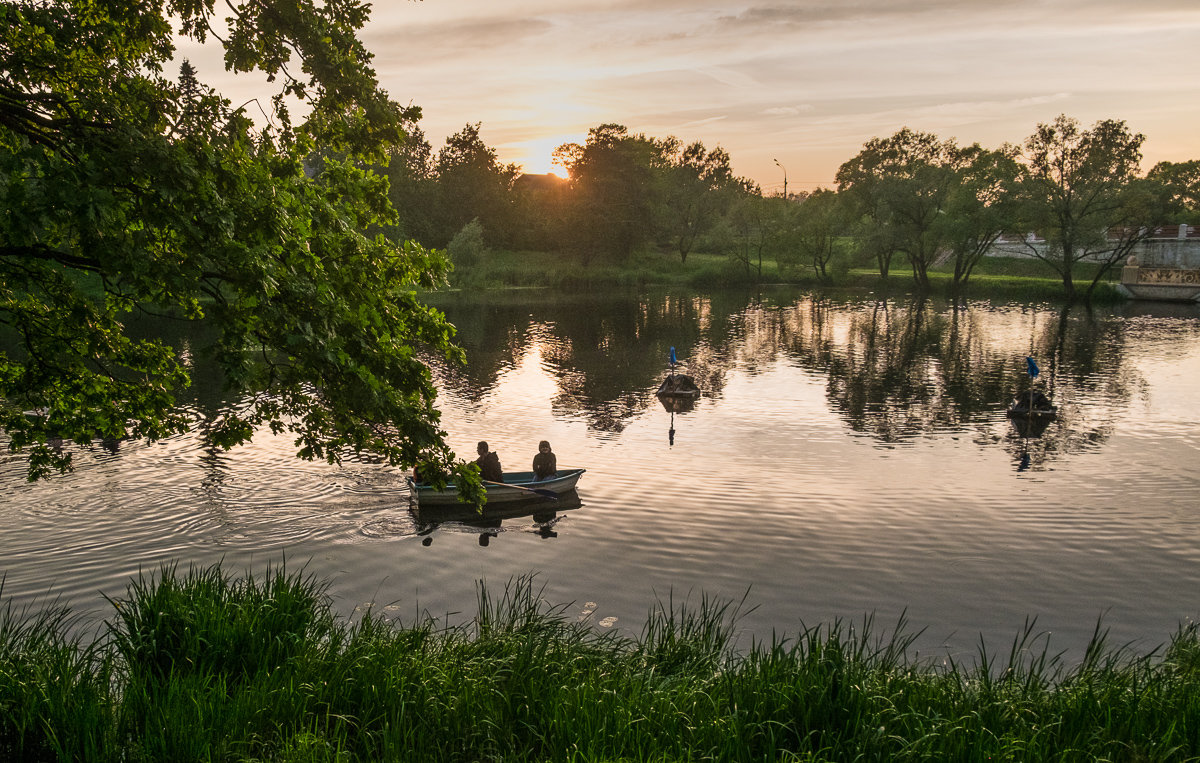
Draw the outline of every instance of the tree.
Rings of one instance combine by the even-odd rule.
[[[405,139],[400,143],[389,148],[385,166],[383,170],[389,181],[389,198],[397,213],[397,222],[393,232],[397,239],[412,239],[431,245],[435,239],[434,222],[437,185],[434,177],[432,148],[420,127],[413,121],[404,125]]]
[[[791,231],[786,237],[787,245],[779,252],[778,259],[783,270],[785,262],[793,266],[801,259],[811,265],[818,279],[827,283],[831,282],[830,266],[839,249],[839,241],[846,227],[845,202],[834,190],[819,188],[804,198],[796,205]]]
[[[698,141],[672,151],[667,158],[669,165],[665,175],[663,231],[684,263],[698,239],[711,230],[733,201],[736,181],[732,173],[729,154],[720,147],[708,150]],[[667,146],[675,147],[675,139],[668,139]]]
[[[97,438],[158,438],[191,425],[174,400],[189,374],[178,352],[162,341],[134,339],[124,325],[134,310],[206,321],[218,336],[212,351],[239,403],[205,428],[211,444],[227,448],[248,441],[260,426],[294,435],[299,457],[335,461],[351,453],[373,454],[394,465],[428,464],[461,473],[474,497],[473,469],[456,462],[441,430],[430,369],[419,359],[418,347],[452,360],[461,357],[443,315],[417,302],[414,289],[443,283],[448,266],[444,256],[411,243],[398,245],[362,232],[394,221],[384,179],[364,167],[402,139],[401,125],[419,112],[397,106],[378,85],[357,33],[368,17],[362,2],[318,3],[313,0],[252,0],[231,3],[223,41],[227,68],[240,73],[258,69],[280,85],[267,126],[256,128],[244,112],[200,84],[190,65],[176,83],[161,74],[173,54],[176,31],[203,43],[212,34],[213,3],[172,0],[134,4],[19,0],[0,4],[0,209],[0,347],[0,421],[14,450],[28,452],[31,478],[70,468],[70,454],[48,447],[53,437],[85,444]],[[327,156],[310,178],[302,161],[320,146]],[[307,116],[294,125],[284,99],[300,103]]]
[[[914,131],[906,127],[889,138],[869,140],[858,155],[840,167],[837,176],[840,193],[856,206],[862,218],[859,238],[875,254],[882,277],[887,276],[892,256],[899,251],[906,255],[918,287],[929,288],[928,270],[944,252],[943,224],[945,207],[956,182],[956,174],[964,159],[964,153],[952,140],[942,141],[932,134]]]
[[[626,127],[615,124],[604,124],[590,130],[585,144],[564,144],[555,151],[556,162],[565,168],[570,176],[572,201],[568,216],[574,245],[585,265],[596,256],[612,261],[624,261],[653,235],[655,218],[661,195],[660,177],[668,163],[666,157],[671,147],[669,141],[657,141],[641,135],[630,135]]]
[[[787,200],[780,197],[763,197],[759,186],[743,180],[726,219],[732,241],[728,251],[730,258],[744,269],[747,276],[760,281],[762,277],[765,257],[772,254],[778,255],[786,233],[792,221],[793,207]]]
[[[1181,162],[1159,162],[1147,174],[1148,179],[1163,185],[1167,191],[1174,215],[1178,218],[1177,222],[1197,223],[1196,217],[1200,212],[1200,159]]]
[[[516,222],[513,243],[514,248],[532,250],[552,251],[561,246],[563,241],[569,240],[566,220],[570,198],[569,182],[555,174],[522,174],[515,179],[513,187]]]
[[[1015,183],[1019,168],[1014,157],[1015,149],[1007,147],[995,151],[982,149],[977,144],[963,150],[961,165],[946,203],[943,224],[944,240],[950,251],[954,267],[951,291],[961,291],[967,284],[974,268],[1006,230],[1011,230],[1015,217]]]
[[[464,271],[468,271],[480,263],[488,254],[488,248],[484,242],[483,227],[476,218],[461,229],[452,239],[446,247],[448,253],[456,269],[455,273],[456,277]]]
[[[1076,298],[1075,276],[1079,263],[1087,261],[1098,266],[1084,296],[1090,299],[1101,278],[1153,229],[1164,209],[1155,211],[1154,195],[1146,184],[1135,184],[1144,135],[1131,133],[1124,121],[1105,120],[1084,131],[1076,120],[1060,115],[1052,123],[1041,123],[1025,142],[1018,194],[1024,228],[1042,235],[1045,245],[1027,244],[1028,251],[1054,268],[1061,277],[1068,299]]]
[[[512,218],[512,190],[514,180],[519,173],[519,168],[513,164],[502,165],[498,160],[496,150],[486,145],[480,136],[481,123],[466,124],[462,130],[446,138],[445,145],[438,153],[434,167],[438,190],[437,243],[444,244],[472,220],[478,219],[486,234],[504,244],[509,244],[509,223]]]

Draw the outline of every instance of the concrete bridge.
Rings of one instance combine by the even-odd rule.
[[[1121,280],[1118,288],[1128,297],[1139,299],[1200,302],[1200,226],[1182,224],[1157,227],[1149,236],[1134,247],[1121,272]],[[989,253],[996,256],[1017,257],[1033,257],[1046,251],[1047,243],[1034,233],[1023,237],[1006,234],[995,243]],[[1103,252],[1095,258],[1105,260]]]
[[[1200,226],[1181,225],[1158,227],[1152,236],[1135,247],[1122,271],[1119,289],[1129,297],[1141,299],[1200,302]]]

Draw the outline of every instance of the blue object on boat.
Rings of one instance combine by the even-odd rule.
[[[1039,369],[1035,361],[1030,355],[1026,357],[1028,374],[1032,378],[1036,378],[1039,373]]]
[[[677,361],[676,360],[676,354],[675,347],[671,345],[669,352],[669,361],[671,365],[675,365]]]

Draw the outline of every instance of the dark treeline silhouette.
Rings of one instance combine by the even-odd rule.
[[[478,122],[453,135],[436,154],[417,125],[410,125],[408,139],[392,151],[385,171],[390,181],[392,202],[399,212],[398,235],[445,248],[470,226],[477,223],[485,246],[521,250],[564,251],[585,264],[594,261],[621,262],[640,248],[651,246],[674,253],[684,262],[697,245],[708,242],[740,196],[761,194],[752,182],[732,176],[729,154],[719,147],[709,150],[700,142],[685,145],[674,137],[660,139],[629,133],[624,126],[608,124],[592,129],[585,144],[562,145],[556,153],[559,162],[570,174],[570,181],[554,175],[523,175],[515,165],[502,163],[481,138]],[[463,254],[450,246],[452,255]]]
[[[400,221],[394,234],[448,250],[460,271],[469,270],[488,249],[554,252],[576,264],[622,264],[637,252],[653,252],[685,263],[693,251],[726,256],[750,281],[763,277],[764,264],[774,262],[780,274],[830,282],[853,267],[872,266],[886,279],[896,266],[909,269],[916,287],[928,289],[931,267],[949,268],[952,291],[964,289],[981,258],[1007,233],[1015,241],[1035,240],[1018,253],[1041,260],[1062,281],[1067,298],[1090,297],[1103,278],[1158,226],[1195,219],[1200,191],[1200,161],[1161,162],[1143,175],[1139,168],[1143,135],[1132,133],[1123,121],[1104,120],[1087,129],[1065,115],[1040,125],[1022,144],[990,149],[904,128],[888,138],[874,138],[837,170],[837,188],[765,197],[755,182],[733,175],[730,156],[723,148],[631,133],[622,125],[604,124],[590,130],[585,143],[562,145],[554,156],[570,177],[522,174],[516,165],[500,163],[497,152],[482,141],[480,123],[466,125],[435,152],[417,125],[410,124],[408,140],[393,149],[386,170]]]

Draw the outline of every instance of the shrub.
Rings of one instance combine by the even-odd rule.
[[[484,239],[483,227],[478,218],[475,218],[456,233],[447,246],[450,257],[457,270],[468,270],[477,266],[482,263],[488,252]]]

